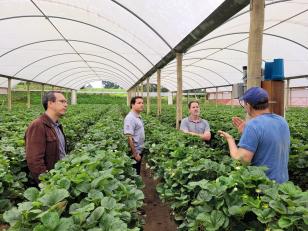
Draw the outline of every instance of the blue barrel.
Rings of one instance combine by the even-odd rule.
[[[272,78],[272,70],[273,62],[265,62],[264,76],[264,80],[271,80]]]
[[[284,78],[284,60],[282,59],[274,59],[274,62],[272,68],[272,80],[283,80]]]

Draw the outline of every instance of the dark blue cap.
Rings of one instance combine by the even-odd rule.
[[[264,103],[268,102],[269,96],[267,92],[263,89],[259,87],[253,87],[249,89],[248,89],[240,99],[240,100],[244,100],[247,104],[248,103],[253,106]]]

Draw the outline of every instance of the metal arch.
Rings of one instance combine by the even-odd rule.
[[[115,72],[115,71],[107,69],[110,71],[124,78],[125,80],[126,78],[125,76],[127,76],[125,73],[120,70],[116,68],[114,68],[111,66],[107,64],[101,62],[93,61],[92,62],[91,60],[87,62],[92,63],[103,65],[109,67],[111,67],[112,70],[112,68],[114,69],[121,73],[121,74]],[[61,81],[62,80],[66,78],[61,78],[61,80],[56,83],[60,83]],[[129,79],[130,79],[132,78],[127,78]],[[99,68],[102,69],[104,68]],[[124,75],[121,75],[122,74]]]
[[[116,80],[116,82],[121,84],[129,86],[131,84],[127,82],[122,80],[122,79],[109,73],[102,74],[98,73],[98,75],[102,76],[103,74],[103,77],[107,77],[109,78],[110,76],[110,80]],[[86,75],[77,76],[75,79],[71,80],[68,82],[62,85],[65,86],[71,86],[75,84],[81,80],[86,79],[88,79],[83,77],[91,76],[95,76],[97,75],[89,74],[84,74]]]
[[[188,60],[193,60],[198,59],[199,61],[204,60],[206,60],[215,61],[223,64],[229,66],[238,71],[241,73],[243,73],[241,70],[230,64],[219,60],[214,59],[202,58],[189,58],[187,59],[183,59],[183,61]],[[166,69],[168,68],[173,66],[170,65],[165,68]],[[186,65],[184,66],[189,66],[193,64],[188,64],[190,65]]]
[[[238,14],[226,21],[226,23],[235,19],[240,16],[250,12],[250,10],[247,10],[243,12]],[[267,3],[266,2],[265,7],[270,6],[268,5],[273,5],[273,4],[285,2],[289,1],[293,1],[291,0],[281,0],[279,1]]]
[[[243,51],[241,50],[229,48],[225,47],[226,48],[211,48],[199,49],[194,51],[188,52],[185,54],[190,54],[201,51],[207,50],[211,50],[213,49],[221,51],[224,50],[229,50],[238,52],[243,53],[247,55],[248,55],[248,52]],[[263,59],[261,60],[265,63],[266,61]],[[212,55],[211,53],[210,55]]]
[[[199,61],[204,60],[208,60],[218,62],[226,65],[229,66],[234,69],[240,72],[241,73],[243,73],[241,70],[230,64],[219,60],[214,59],[202,58],[191,58],[187,59],[184,60],[191,60],[198,59]]]
[[[205,40],[199,43],[198,45],[208,41],[223,37],[232,35],[245,34],[249,34],[249,32],[232,32],[234,33],[229,33],[216,36],[213,37]],[[274,35],[276,34],[264,33],[263,31],[263,35],[266,35],[280,38],[288,41],[292,43],[294,43],[308,50],[308,47],[307,47],[304,45],[295,41],[282,36]],[[250,37],[249,36],[245,38],[243,39],[245,40]]]
[[[171,45],[169,45],[169,44],[154,28],[139,16],[134,12],[126,7],[115,0],[110,0],[127,11],[134,16],[144,24],[158,36],[171,50],[173,49]]]
[[[164,81],[168,83],[170,83],[170,85],[174,84],[173,85],[175,88],[176,90],[177,88],[176,82],[175,84],[174,81],[171,80],[173,79],[169,79],[173,77],[172,76],[168,76],[163,78],[162,77],[162,82]],[[183,79],[183,83],[184,83],[188,86],[193,88],[193,87],[190,83],[191,81],[186,81],[186,79]],[[194,82],[198,84],[196,81],[193,81]]]
[[[45,69],[36,75],[32,80],[36,79],[39,76],[49,70],[55,67],[66,64],[71,63],[80,62],[84,62],[81,60],[74,60],[72,61],[68,61],[56,64]],[[87,62],[92,63],[96,63],[108,66],[107,64],[102,63],[94,61],[91,61],[87,60]],[[125,73],[124,73],[120,70],[117,71],[121,72],[125,77]],[[58,83],[60,83],[59,81]]]
[[[85,79],[81,79],[74,83],[70,85],[69,84],[70,88],[75,88],[74,86],[76,85],[77,86],[81,83],[94,81],[95,80],[99,81],[104,80],[108,80],[112,81],[112,77],[103,77],[97,78],[97,75],[95,78]],[[117,82],[117,84],[118,84],[122,87],[127,87],[130,85],[127,85],[121,82]]]
[[[196,73],[191,71],[184,70],[182,71],[188,73],[193,74],[199,77],[203,80],[204,79],[209,82],[213,87],[214,85],[211,81],[204,77]]]
[[[81,82],[76,85],[75,84],[70,86],[72,87],[70,88],[75,88],[75,89],[79,87],[80,85],[88,83],[96,80],[98,81],[105,80],[109,80],[109,78],[93,78],[91,79],[86,80],[83,82]],[[124,86],[120,86],[126,88],[126,87],[130,87],[128,86],[122,85]]]
[[[125,83],[129,85],[130,84],[132,83],[127,80],[120,77],[122,76],[115,75],[117,74],[110,73],[106,71],[97,71],[98,74],[102,73],[107,74],[111,76],[114,76],[115,79],[120,79]],[[72,82],[78,78],[82,76],[78,76],[73,79],[71,79],[65,83],[61,84],[62,85],[66,85]],[[74,75],[77,75],[81,73],[79,73],[74,73]]]
[[[225,81],[230,84],[230,82],[221,75],[220,74],[216,72],[211,69],[200,66],[195,65],[191,64],[183,67],[195,67],[203,69],[211,72],[215,74],[221,78]],[[175,72],[176,71],[170,70],[171,71]],[[174,66],[170,66],[168,67],[172,67]]]
[[[166,76],[161,77],[161,80],[166,79],[172,76],[170,74],[168,75],[165,77]],[[198,86],[198,82],[193,79],[190,79],[190,81],[195,82]],[[183,78],[183,83],[186,79],[187,78]],[[187,72],[187,71],[182,70],[184,71],[182,72]],[[211,83],[211,82],[207,80],[207,81]],[[190,72],[188,72],[188,73],[189,73]],[[200,76],[199,75],[199,77],[200,77]],[[201,76],[201,78],[202,78],[202,77]]]
[[[170,86],[174,86],[176,90],[177,87],[175,83],[174,85],[174,81],[170,80],[168,79],[170,78],[163,78],[161,79],[162,81],[161,85],[165,87],[170,90],[170,87],[168,87],[162,82],[169,83]],[[185,81],[185,84],[191,87],[194,87],[191,85]],[[153,83],[151,84],[156,84],[154,83]]]
[[[96,73],[107,73],[113,75],[115,74],[115,76],[121,77],[123,77],[116,74],[117,73],[110,72],[112,73],[108,72],[110,70],[102,68],[103,71],[96,70]],[[81,71],[73,73],[72,73],[68,76],[65,77],[65,79],[68,79],[66,78],[71,77],[78,74],[89,73],[89,71],[87,70],[85,71]],[[63,85],[64,85],[74,80],[75,79],[72,79],[67,82],[62,84]],[[124,81],[130,84],[131,82],[130,83],[127,79],[123,79],[123,81],[126,80]]]
[[[78,40],[70,39],[66,41],[78,42],[87,44],[102,48],[103,49],[107,50],[114,54],[115,54],[120,57],[127,61],[129,63],[133,66],[142,74],[144,74],[136,65],[126,58],[120,54],[110,49],[95,43],[85,41],[81,40]],[[41,43],[50,42],[65,42],[65,40],[61,39],[49,39],[47,40],[42,40],[22,45],[4,53],[0,55],[0,59],[1,58],[6,55],[16,50],[29,46]]]
[[[65,70],[53,76],[54,77],[58,76],[70,71],[78,69],[88,69],[88,67],[82,66],[83,67],[80,66],[78,67],[76,67]],[[103,69],[103,68],[95,66],[92,66],[92,68],[97,69]],[[47,81],[46,83],[48,83]]]
[[[60,54],[49,55],[51,56],[46,56],[42,58],[36,60],[25,66],[15,73],[13,76],[15,76],[25,69],[34,64],[40,61],[50,58],[63,55],[78,55],[75,53],[58,53]],[[97,55],[89,53],[78,53],[81,55],[87,55],[97,57],[108,60],[109,61],[121,67],[126,70],[133,75],[138,79],[139,78],[135,75],[128,69],[117,62],[107,58]],[[46,81],[50,81],[50,79]]]
[[[47,16],[47,18],[57,19],[65,20],[75,22],[77,23],[86,25],[94,28],[104,32],[116,38],[124,43],[130,47],[138,53],[144,58],[153,66],[155,65],[140,51],[132,45],[123,39],[116,35],[106,30],[94,25],[84,22],[74,19],[64,17],[56,16]],[[25,16],[12,16],[14,17],[9,17],[0,19],[0,21],[3,20],[17,19],[25,17]],[[46,18],[44,15],[34,15],[32,16],[26,16],[28,19],[29,17]]]

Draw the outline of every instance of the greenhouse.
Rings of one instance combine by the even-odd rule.
[[[93,230],[197,231],[214,230],[254,231],[265,230],[308,230],[308,0],[197,0],[193,1],[175,0],[138,0],[132,1],[110,0],[1,0],[0,8],[0,230]]]

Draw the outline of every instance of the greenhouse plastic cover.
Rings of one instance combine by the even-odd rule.
[[[218,7],[224,2],[220,0],[154,0],[85,0],[81,1],[73,0],[0,0],[0,74],[74,89],[79,89],[87,83],[99,80],[105,80],[113,82],[126,89],[130,88]],[[242,67],[247,65],[247,61],[250,15],[249,5],[189,49],[183,56],[183,89],[202,88],[232,84],[242,82],[243,72]],[[263,67],[265,61],[271,61],[275,58],[284,58],[284,67],[285,77],[308,76],[308,0],[278,1],[266,1],[263,43]],[[176,64],[174,59],[161,70],[161,85],[172,91],[176,91]],[[290,86],[308,86],[308,78],[291,80]],[[7,87],[7,78],[0,78],[0,87]],[[150,83],[156,83],[156,73],[150,79]],[[19,81],[14,80],[13,85]]]

